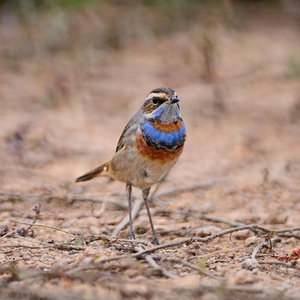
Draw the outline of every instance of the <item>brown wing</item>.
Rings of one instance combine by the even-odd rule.
[[[121,135],[117,144],[116,151],[117,152],[124,147],[124,141],[126,134],[130,128],[131,126],[130,122],[131,123],[130,121],[125,127]]]
[[[140,112],[139,110],[127,124],[124,129],[121,135],[117,144],[116,151],[117,152],[122,149],[129,140],[131,135],[136,133],[136,131],[139,125],[140,116]]]

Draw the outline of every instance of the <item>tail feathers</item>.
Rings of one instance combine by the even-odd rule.
[[[108,162],[98,167],[83,175],[77,178],[75,182],[87,181],[93,179],[94,177],[103,176],[110,177],[109,172],[109,168],[110,162]]]

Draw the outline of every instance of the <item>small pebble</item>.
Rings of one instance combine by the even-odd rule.
[[[247,259],[241,263],[241,267],[244,269],[251,270],[258,268],[259,268],[259,264],[257,260],[256,259],[252,259],[251,258]]]
[[[51,256],[47,254],[44,254],[42,257],[43,260],[46,260],[51,259]]]
[[[247,229],[239,231],[235,234],[235,238],[238,240],[244,240],[248,239],[248,238],[253,236],[253,232]]]
[[[256,243],[258,239],[256,236],[250,236],[252,237],[248,237],[245,241],[245,245],[248,246],[252,245]]]
[[[94,247],[88,246],[84,252],[84,255],[88,256],[93,255],[95,255],[96,251],[95,249],[92,248]]]
[[[75,250],[71,250],[71,252],[70,250],[68,254],[70,255],[74,255],[80,253],[80,251]]]
[[[67,228],[71,227],[71,223],[67,222],[64,222],[61,226],[63,227],[61,228]]]
[[[298,272],[299,271],[293,268],[288,268],[287,270],[288,274],[292,275],[296,275]]]

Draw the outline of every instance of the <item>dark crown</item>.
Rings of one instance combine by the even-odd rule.
[[[149,94],[153,93],[158,94],[163,93],[169,96],[170,97],[175,96],[176,94],[175,90],[174,90],[170,88],[164,87],[160,87],[162,88],[157,88],[151,91]]]
[[[171,98],[177,98],[177,94],[176,91],[170,88],[164,87],[160,87],[162,88],[157,88],[151,91],[146,98],[146,99],[142,107],[143,111],[146,113],[150,113],[156,109],[165,102],[169,100]]]

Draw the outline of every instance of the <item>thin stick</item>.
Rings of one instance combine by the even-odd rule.
[[[105,199],[100,199],[87,196],[83,195],[80,196],[76,195],[72,195],[72,197],[63,197],[56,195],[40,195],[22,194],[14,193],[0,192],[0,203],[9,201],[13,200],[20,201],[48,201],[53,200],[66,201],[67,198],[67,203],[72,203],[76,201],[90,202],[97,203],[105,203],[113,205],[119,208],[120,209],[125,209],[127,208],[126,204],[120,203],[121,202],[112,201]]]
[[[174,287],[173,291],[176,293],[183,293],[184,291],[198,295],[203,293],[203,291],[210,291],[216,293],[220,293],[221,290],[223,298],[217,298],[224,299],[242,299],[240,296],[244,296],[246,292],[250,296],[243,299],[287,299],[288,298],[282,298],[282,294],[275,292],[269,290],[271,289],[265,289],[257,287],[250,285],[232,285],[216,284],[218,285],[212,284],[208,284],[198,283],[197,288],[183,288],[179,287],[179,288]],[[265,297],[257,297],[251,298],[252,295],[262,295]],[[290,298],[293,299],[298,299],[296,298]],[[244,293],[241,295],[239,293]]]
[[[137,198],[133,204],[132,207],[132,219],[134,220],[138,214],[141,208],[144,201],[140,198]],[[123,230],[129,223],[129,216],[127,215],[117,226],[114,230],[112,234],[113,238],[115,236],[118,236],[121,230]]]
[[[89,243],[94,241],[101,240],[106,242],[110,244],[117,243],[125,243],[138,244],[142,244],[147,246],[151,245],[152,246],[149,241],[136,239],[137,240],[127,239],[121,239],[114,236],[110,236],[102,234],[103,235],[100,235],[90,236],[86,238],[86,242]]]
[[[245,225],[228,229],[222,231],[203,238],[195,238],[197,237],[188,238],[163,244],[152,247],[153,248],[146,249],[137,253],[130,255],[132,257],[138,257],[148,253],[154,252],[157,250],[170,247],[178,246],[186,243],[191,244],[192,242],[194,247],[196,241],[197,242],[206,242],[217,238],[227,234],[242,230],[247,229],[251,230],[255,232],[260,231],[268,232],[272,232],[274,231],[254,224],[250,225]],[[104,259],[101,259],[96,262],[101,263],[122,259],[128,257],[128,255],[119,255],[121,256],[117,256]]]
[[[103,263],[121,259],[126,258],[130,256],[131,257],[136,258],[148,253],[154,252],[157,250],[174,246],[186,243],[192,240],[189,238],[187,238],[182,240],[168,243],[155,246],[141,251],[131,255],[126,254],[118,256],[101,259],[100,259],[95,262],[99,264]]]
[[[33,243],[40,244],[40,245],[52,248],[54,247],[54,245],[49,243],[44,242],[30,238],[18,235],[13,235],[14,238],[19,239],[25,240]]]
[[[43,249],[42,247],[36,246],[31,246],[23,244],[20,244],[16,245],[1,245],[1,248],[21,248],[36,249]]]
[[[7,233],[1,237],[0,236],[0,240],[3,239],[8,236],[16,232],[16,229],[13,230]]]
[[[62,244],[62,245],[57,244],[59,245],[44,242],[34,239],[18,235],[14,235],[13,237],[17,239],[21,239],[30,242],[35,243],[41,245],[45,247],[53,248],[63,250],[86,250],[87,247],[85,246],[70,245],[66,245]]]
[[[300,231],[300,227],[291,227],[293,228],[280,229],[276,230],[275,228],[274,231],[274,232],[278,233],[276,234],[281,233],[292,232],[296,231]]]
[[[39,207],[35,206],[34,210],[36,214],[35,215],[32,221],[33,222],[28,224],[30,225],[24,230],[26,231],[22,232],[22,235],[26,236],[29,231],[33,226],[36,222],[39,216],[41,207],[41,202],[39,202],[38,206]]]
[[[252,229],[254,228],[250,225],[242,225],[244,226],[235,227],[227,229],[217,233],[211,235],[203,238],[193,238],[195,241],[200,242],[209,241],[227,234],[230,234],[234,232],[239,231],[246,229]]]
[[[257,233],[257,232],[261,231],[267,233],[274,233],[278,235],[279,236],[281,236],[280,232],[277,231],[273,229],[269,229],[255,224],[251,224],[249,225],[244,225],[227,229],[222,231],[203,238],[193,238],[193,240],[199,242],[208,241],[224,235],[227,234],[242,230],[247,229],[251,230]],[[296,227],[292,228],[288,228],[284,230],[284,232],[300,230],[300,227],[294,228]]]
[[[205,254],[201,255],[191,256],[193,257],[188,258],[188,262],[189,261],[197,259],[201,259],[217,255],[218,254],[222,253],[235,252],[240,250],[240,247],[238,247],[234,248],[224,249]]]
[[[88,202],[99,203],[105,203],[113,205],[120,209],[127,209],[127,207],[126,203],[118,202],[106,199],[101,199],[95,198],[88,196],[80,195],[82,196],[74,196],[74,195],[68,199],[68,203],[72,203],[76,201]]]
[[[157,193],[156,197],[161,197],[174,195],[186,192],[189,192],[198,190],[203,189],[207,189],[217,184],[220,181],[217,179],[213,179],[202,183],[189,186],[180,188],[176,188],[165,191],[158,193]]]
[[[283,237],[292,237],[296,239],[300,240],[300,235],[289,233],[278,233],[278,236]]]
[[[29,225],[37,227],[41,227],[53,229],[57,231],[60,231],[70,235],[76,236],[76,234],[70,232],[53,226],[44,224],[36,223],[32,223],[21,221],[11,218],[9,218],[9,221],[16,223],[27,225]]]
[[[193,216],[198,218],[199,219],[210,221],[216,223],[221,223],[229,225],[233,227],[242,226],[246,224],[244,224],[239,222],[235,222],[227,221],[223,219],[215,217],[213,217],[203,214],[201,214],[197,212],[189,212],[181,210],[172,210],[174,211],[166,210],[156,210],[156,214],[159,213],[168,213],[181,214],[187,216]]]
[[[157,264],[154,259],[153,259],[151,255],[147,255],[146,254],[145,259],[154,270],[161,272],[161,274],[168,278],[175,279],[179,277],[169,272]],[[141,247],[135,247],[135,249],[139,252],[143,250]]]
[[[272,260],[266,260],[264,261],[260,261],[257,263],[262,264],[277,265],[281,265],[287,268],[292,268],[298,270],[300,270],[300,266],[297,265],[292,263],[287,263],[282,261]]]
[[[240,226],[244,225],[243,223],[227,221],[220,218],[208,216],[203,214],[192,214],[194,215],[198,218],[216,223],[221,223],[226,224],[232,226]]]
[[[259,250],[263,248],[269,248],[269,243],[266,241],[264,241],[262,242],[257,245],[252,253],[251,258],[252,260],[256,260],[256,256]]]
[[[107,203],[106,199],[105,202],[103,202],[100,210],[98,214],[97,212],[97,218],[98,218],[104,213],[106,206],[106,201]]]
[[[191,263],[186,260],[177,258],[166,258],[166,260],[171,262],[178,263],[179,263],[197,271],[202,274],[207,276],[216,280],[220,280],[219,278],[213,275],[199,267]]]

